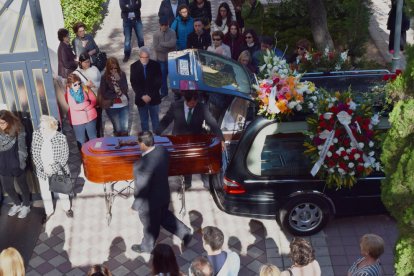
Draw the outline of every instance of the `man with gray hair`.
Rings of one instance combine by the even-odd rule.
[[[189,269],[189,275],[192,276],[212,276],[213,274],[213,270],[212,266],[207,258],[202,256],[198,256],[200,257],[197,257],[193,260]]]
[[[162,81],[162,76],[160,64],[154,60],[150,59],[150,50],[145,47],[141,47],[139,51],[139,60],[130,65],[130,82],[135,94],[135,104],[137,105],[141,122],[141,131],[149,131],[149,119],[151,116],[152,130],[154,131],[158,128],[159,122],[159,105],[161,101],[160,92]]]

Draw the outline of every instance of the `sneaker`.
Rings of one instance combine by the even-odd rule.
[[[18,216],[18,218],[25,218],[30,211],[30,206],[22,206]]]
[[[69,218],[73,218],[74,215],[72,210],[70,209],[71,210],[66,211],[66,216]]]
[[[130,57],[128,56],[124,56],[123,61],[124,63],[128,61]]]
[[[21,210],[22,206],[20,205],[16,205],[14,204],[10,209],[8,213],[8,216],[14,216]]]

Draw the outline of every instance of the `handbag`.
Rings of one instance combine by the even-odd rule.
[[[52,192],[64,194],[69,194],[67,195],[73,194],[73,184],[69,174],[66,174],[64,170],[61,165],[61,167],[63,174],[53,174],[53,175],[49,177],[49,190]]]
[[[96,55],[95,66],[101,71],[105,68],[107,60],[107,56],[105,52],[99,51]]]

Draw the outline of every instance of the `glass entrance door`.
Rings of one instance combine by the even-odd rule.
[[[2,41],[0,48],[0,103],[6,104],[8,109],[21,115],[23,119],[29,119],[33,129],[38,127],[40,115],[50,115],[60,119],[53,82],[47,46],[45,37],[39,3],[39,0],[0,0],[0,41]]]

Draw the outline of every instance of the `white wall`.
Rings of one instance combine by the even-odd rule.
[[[61,6],[60,0],[39,0],[44,26],[47,45],[48,46],[49,56],[51,64],[53,77],[56,78],[58,70],[58,65],[57,50],[60,43],[57,36],[57,32],[59,29],[64,27],[64,23],[63,14]]]

